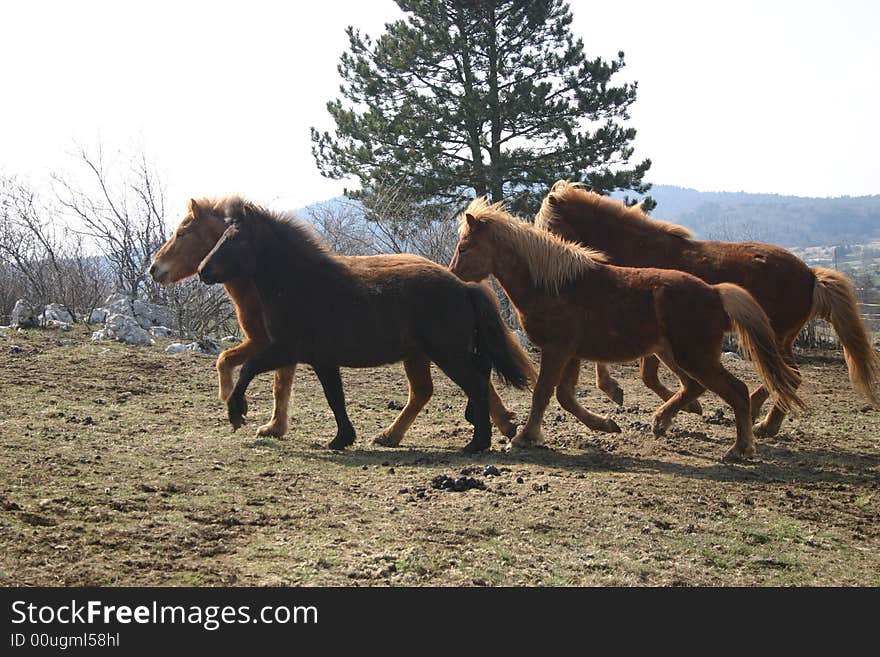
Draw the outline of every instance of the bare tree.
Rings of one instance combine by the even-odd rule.
[[[317,204],[307,207],[304,212],[306,218],[325,240],[335,252],[347,255],[371,255],[379,252],[376,243],[370,230],[365,224],[362,208],[355,202],[344,202]]]
[[[79,226],[78,232],[92,239],[110,264],[116,288],[133,299],[144,293],[154,299],[161,297],[158,286],[148,277],[147,268],[156,250],[164,241],[167,233],[165,210],[165,186],[142,150],[128,159],[127,166],[107,162],[100,144],[92,151],[77,143],[73,154],[85,175],[81,177],[82,182],[68,175],[53,174],[54,188],[58,201]]]
[[[53,207],[45,204],[32,187],[16,179],[5,177],[0,180],[0,206],[3,210],[0,225],[0,258],[8,282],[17,281],[18,297],[27,297],[30,301],[42,305],[52,302],[61,303],[74,318],[78,313],[86,316],[108,292],[109,280],[99,259],[86,253],[82,238],[61,224]]]
[[[206,286],[194,280],[163,288],[164,301],[174,313],[181,337],[200,339],[206,336],[239,332],[234,309],[222,286]]]

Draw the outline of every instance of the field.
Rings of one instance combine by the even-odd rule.
[[[506,452],[496,432],[491,453],[468,457],[458,451],[469,439],[462,395],[438,372],[434,396],[399,450],[374,447],[369,438],[392,420],[407,394],[402,366],[343,372],[350,414],[360,436],[356,445],[344,454],[324,450],[336,427],[313,373],[302,367],[291,404],[291,432],[283,439],[255,438],[253,431],[271,412],[270,376],[259,376],[250,389],[250,424],[232,434],[216,396],[213,358],[196,354],[168,355],[159,348],[89,342],[87,330],[29,331],[0,337],[0,585],[516,585],[880,585],[880,414],[853,395],[839,353],[803,355],[804,395],[813,412],[785,423],[779,437],[759,442],[757,460],[732,466],[719,460],[733,439],[730,410],[710,394],[703,397],[704,417],[680,415],[668,436],[655,439],[647,428],[657,400],[637,382],[635,366],[615,367],[628,398],[619,410],[594,390],[588,370],[582,376],[583,403],[595,411],[613,414],[623,434],[593,434],[552,402],[545,421],[546,449]],[[438,475],[461,476],[462,470],[486,487],[459,492],[431,487]],[[529,408],[527,393],[501,389],[503,397],[522,419]],[[756,380],[748,364],[730,358],[725,364],[751,384]]]

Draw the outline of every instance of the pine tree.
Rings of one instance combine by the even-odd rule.
[[[603,194],[618,189],[645,193],[650,186],[642,180],[651,163],[648,159],[628,167],[636,130],[626,125],[629,108],[636,98],[637,84],[612,85],[611,79],[624,65],[623,51],[612,61],[587,58],[582,41],[571,34],[572,14],[563,0],[397,0],[405,17],[386,26],[386,32],[375,41],[350,26],[347,31],[351,49],[342,55],[338,69],[342,79],[341,96],[326,105],[336,124],[335,135],[312,128],[313,153],[322,174],[335,179],[353,175],[361,183],[361,198],[390,184],[403,186],[426,205],[459,205],[467,196],[488,194],[492,200],[506,199],[518,211],[531,211],[553,181],[562,178],[582,181]]]

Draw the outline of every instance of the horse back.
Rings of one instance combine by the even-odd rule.
[[[681,256],[682,269],[711,284],[734,283],[746,289],[764,309],[777,333],[787,333],[791,330],[799,328],[810,314],[815,280],[813,272],[802,260],[786,249],[772,244],[749,242],[698,241],[692,243],[693,247],[683,250]]]

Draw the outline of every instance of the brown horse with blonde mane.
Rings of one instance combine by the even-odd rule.
[[[187,212],[173,234],[157,253],[149,271],[157,282],[166,285],[176,283],[196,275],[201,262],[215,246],[227,229],[226,218],[227,206],[240,202],[236,196],[189,200]],[[232,392],[235,369],[267,347],[271,340],[266,329],[262,304],[253,279],[239,278],[222,283],[235,309],[237,318],[244,336],[242,343],[221,353],[216,363],[219,380],[219,398],[225,403]],[[404,360],[404,367],[409,383],[409,395],[406,404],[392,424],[373,438],[376,444],[391,446],[399,445],[409,427],[434,393],[429,361],[415,357]],[[280,437],[288,431],[288,410],[296,365],[275,369],[273,389],[274,406],[271,420],[257,429],[257,434]],[[493,422],[504,435],[510,437],[515,434],[514,414],[507,410],[490,383],[490,412]],[[533,381],[536,375],[528,357],[522,350],[516,337],[508,331],[507,338],[511,348],[520,365]],[[339,257],[352,263],[360,259]]]
[[[586,190],[576,183],[558,181],[552,187],[535,219],[535,226],[573,242],[602,251],[612,264],[624,267],[647,267],[685,271],[711,284],[734,283],[749,292],[768,316],[786,361],[797,370],[792,347],[798,334],[809,320],[816,317],[830,321],[842,343],[853,387],[875,406],[880,406],[880,360],[860,315],[854,286],[842,273],[821,267],[811,269],[794,254],[778,246],[763,243],[706,241],[694,240],[690,232],[682,226],[649,218],[638,206],[628,207],[621,202]],[[649,355],[640,360],[641,376],[646,385],[666,401],[673,395],[658,379],[658,358]],[[785,408],[777,403],[754,429],[759,436],[771,436],[778,432],[785,416]],[[597,384],[611,398],[622,404],[622,391],[604,364],[597,363]],[[769,395],[766,385],[761,385],[751,395],[752,417],[755,421]]]
[[[514,304],[526,334],[541,350],[541,364],[527,423],[511,444],[521,446],[541,442],[541,420],[555,388],[559,403],[590,428],[605,431],[620,431],[614,421],[591,414],[576,401],[575,390],[581,359],[603,362],[621,362],[656,353],[680,379],[682,387],[654,413],[652,428],[656,436],[665,432],[677,411],[709,388],[732,407],[736,421],[736,441],[724,458],[733,459],[751,458],[755,452],[747,386],[725,369],[720,361],[723,334],[733,328],[764,382],[782,409],[791,410],[805,407],[796,393],[800,375],[786,364],[778,350],[772,328],[763,310],[745,290],[728,282],[713,286],[690,274],[671,270],[624,268],[606,264],[604,254],[580,246],[510,216],[499,202],[491,205],[481,198],[472,202],[460,219],[460,239],[449,268],[464,280],[480,281],[493,274]]]

